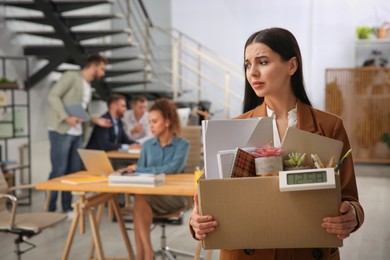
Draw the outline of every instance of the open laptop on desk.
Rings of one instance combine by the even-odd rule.
[[[101,150],[82,149],[78,149],[78,152],[85,167],[88,174],[91,175],[107,176],[115,172],[113,167],[105,151]]]

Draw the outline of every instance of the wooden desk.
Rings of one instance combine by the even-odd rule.
[[[140,156],[140,153],[129,153],[129,152],[113,150],[114,151],[110,151],[106,152],[107,156],[111,159],[125,159],[134,160],[138,160]]]
[[[113,194],[120,193],[140,194],[157,195],[167,195],[188,196],[192,196],[195,194],[196,190],[194,183],[194,174],[178,174],[166,175],[166,184],[156,187],[142,187],[120,186],[114,186],[110,187],[107,182],[94,183],[74,185],[72,184],[62,183],[61,180],[69,178],[85,177],[86,172],[80,172],[67,175],[61,177],[49,180],[36,184],[36,189],[41,190],[54,190],[61,191],[84,192],[113,193]]]
[[[94,250],[95,246],[98,254],[98,259],[102,260],[105,259],[101,242],[99,230],[99,226],[104,204],[106,202],[110,203],[113,209],[124,241],[128,252],[128,259],[134,259],[134,255],[128,235],[123,222],[123,219],[119,211],[119,207],[115,195],[119,193],[144,194],[153,195],[166,195],[193,196],[196,191],[193,174],[182,174],[166,175],[166,184],[156,187],[140,187],[120,186],[110,187],[107,182],[74,185],[70,184],[62,183],[61,180],[71,178],[84,177],[87,172],[78,172],[36,184],[36,189],[41,190],[52,190],[78,192],[81,198],[75,202],[75,214],[69,231],[67,240],[63,254],[62,260],[68,259],[75,232],[79,221],[80,221],[80,230],[83,234],[85,229],[84,216],[88,214],[93,236],[93,241],[89,255],[89,259],[93,258]],[[84,196],[86,192],[94,192],[99,193],[88,197]],[[97,216],[93,207],[98,207]]]

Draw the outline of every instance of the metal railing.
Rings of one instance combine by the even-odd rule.
[[[150,88],[157,84],[162,88],[173,91],[173,97],[175,101],[180,101],[197,103],[202,100],[206,100],[212,102],[211,111],[215,118],[229,118],[240,114],[242,105],[244,78],[242,72],[243,68],[238,66],[234,63],[201,44],[187,35],[174,28],[164,28],[154,25],[142,1],[143,0],[123,0],[118,2],[119,8],[127,18],[127,23],[132,33],[132,38],[138,45],[140,50],[145,58],[145,65],[151,68],[152,83],[145,86],[145,89]]]
[[[163,28],[155,25],[141,0],[120,0],[112,2],[113,11],[121,13],[125,17],[124,21],[111,21],[111,27],[123,29],[127,27],[130,31],[130,35],[106,36],[101,39],[96,39],[92,41],[114,42],[118,39],[124,40],[120,37],[128,37],[128,41],[136,44],[138,49],[142,54],[144,70],[143,77],[144,84],[137,90],[161,90],[172,91],[174,100],[196,104],[200,101],[208,101],[212,103],[210,112],[214,115],[213,118],[230,118],[241,113],[244,79],[242,72],[243,68],[237,65],[183,33],[173,28]],[[59,40],[32,37],[28,37],[28,42],[54,43]],[[107,53],[108,57],[112,54],[126,55],[129,50],[125,49],[122,54],[117,50]],[[116,89],[120,91],[137,89],[133,86]],[[46,26],[33,25],[36,29],[48,30]],[[34,15],[32,11],[24,11],[28,15]]]

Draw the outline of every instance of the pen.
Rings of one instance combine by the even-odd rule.
[[[353,148],[349,149],[339,162],[337,164],[335,168],[335,172],[337,172],[344,162],[347,157],[351,154],[352,149]]]
[[[317,169],[321,168],[321,167],[318,161],[316,156],[313,154],[311,154],[311,158],[314,164]]]

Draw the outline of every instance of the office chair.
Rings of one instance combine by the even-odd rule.
[[[15,190],[35,188],[33,185],[16,186],[9,189],[2,170],[0,168],[0,232],[15,234],[17,237],[14,242],[15,244],[15,251],[18,260],[21,260],[21,255],[34,248],[36,246],[30,242],[25,241],[25,238],[30,238],[40,233],[44,229],[52,226],[66,219],[66,214],[53,213],[49,212],[29,213],[16,213],[18,201],[16,197],[8,193]],[[7,206],[7,200],[12,203],[12,207],[11,212],[8,211]],[[29,247],[23,250],[19,249],[22,243],[29,245]]]
[[[186,173],[194,173],[196,167],[201,167],[202,165],[202,159],[201,152],[202,148],[201,127],[202,126],[185,126],[181,128],[180,138],[181,137],[188,141],[190,145],[186,165],[186,167],[184,171]]]
[[[193,203],[193,198],[189,196],[185,198],[187,198],[187,203],[185,207],[175,212],[168,214],[160,216],[155,216],[153,220],[153,224],[157,226],[157,225],[161,227],[160,246],[159,250],[154,254],[163,256],[163,260],[165,256],[170,260],[176,259],[176,255],[190,256],[194,258],[194,254],[187,252],[171,248],[167,245],[166,226],[168,224],[172,224],[181,225],[183,222],[183,216],[186,211],[192,209]]]

